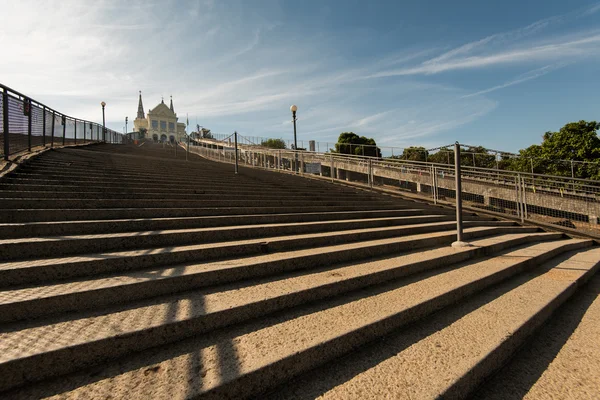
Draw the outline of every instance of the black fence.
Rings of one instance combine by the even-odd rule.
[[[1,84],[0,91],[1,96],[0,103],[0,155],[7,161],[9,156],[20,152],[29,151],[36,147],[43,146],[51,147],[55,146],[96,142],[123,143],[124,139],[123,134],[106,128],[100,124],[68,116],[14,90]]]

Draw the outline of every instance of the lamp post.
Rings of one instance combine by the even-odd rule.
[[[298,173],[298,155],[297,151],[298,151],[297,145],[296,124],[296,120],[297,122],[296,113],[298,108],[295,104],[290,107],[290,111],[292,112],[293,120],[292,119],[294,130],[294,140],[295,160],[295,165],[294,169],[296,174]]]
[[[128,127],[127,129],[128,122],[128,118],[126,115],[125,120],[125,134],[129,133],[128,132]]]
[[[106,142],[106,136],[105,119],[105,108],[106,104],[103,100],[101,103],[102,108],[103,122],[103,141]]]

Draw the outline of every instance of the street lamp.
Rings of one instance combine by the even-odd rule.
[[[293,118],[292,123],[293,121],[294,131],[294,140],[295,160],[295,172],[297,175],[298,171],[298,156],[297,152],[298,150],[297,146],[296,125],[297,118],[296,117],[296,113],[298,108],[295,104],[290,107],[290,111],[292,112]]]
[[[101,103],[102,108],[103,122],[103,141],[106,142],[106,136],[105,119],[105,108],[106,104],[103,100]]]

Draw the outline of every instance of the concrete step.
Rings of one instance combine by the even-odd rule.
[[[222,185],[220,186],[212,184],[177,186],[171,184],[155,185],[148,185],[122,182],[118,185],[96,186],[98,185],[88,183],[87,185],[62,185],[58,186],[52,185],[5,184],[0,184],[0,190],[4,193],[13,191],[42,192],[51,192],[55,191],[68,192],[100,192],[123,193],[143,193],[147,192],[158,193],[182,193],[205,194],[223,195],[232,193],[232,189],[231,185]],[[245,187],[235,184],[235,193],[239,193],[243,190],[246,192],[256,192],[257,185]],[[322,194],[332,194],[332,188],[327,189],[323,188],[312,188],[309,193]],[[304,193],[308,192],[305,188],[285,188],[285,194]],[[281,189],[269,186],[267,190]]]
[[[376,210],[372,211],[303,213],[238,215],[226,215],[203,217],[184,217],[162,218],[68,221],[12,223],[0,223],[0,238],[5,239],[37,236],[95,234],[125,232],[135,232],[151,230],[155,231],[160,230],[202,228],[242,225],[328,221],[353,220],[376,218],[395,218],[409,216],[426,215],[428,210],[420,209],[404,209],[400,210]],[[490,217],[480,216],[481,220],[494,220]]]
[[[59,394],[66,397],[89,398],[110,394],[117,397],[162,399],[197,398],[242,398],[252,395],[257,395],[271,387],[347,353],[358,347],[394,330],[425,317],[462,299],[567,252],[591,246],[591,241],[570,239],[556,242],[542,243],[502,252],[496,257],[471,261],[439,270],[426,272],[383,285],[340,296],[230,328],[196,336],[171,345],[162,346],[106,364],[91,375],[86,373],[63,376],[56,380],[42,383],[34,388],[30,383],[27,392],[14,393],[14,396]],[[12,372],[15,368],[6,368],[3,382],[3,390],[36,379],[40,371],[55,371],[54,366],[60,369],[64,363],[53,363],[51,368],[39,364],[34,368],[24,371],[27,375]],[[67,387],[67,393],[61,393],[61,388]]]
[[[38,370],[42,366],[60,365],[64,368],[47,368],[54,374],[61,374],[151,347],[159,346],[191,336],[291,307],[432,269],[440,268],[528,243],[561,239],[561,234],[536,233],[507,235],[474,241],[472,247],[455,250],[447,246],[426,251],[361,263],[340,264],[301,274],[288,274],[277,279],[263,280],[246,286],[232,285],[159,299],[148,304],[139,304],[117,312],[78,317],[71,316],[65,321],[28,327],[24,324],[10,326],[5,333],[0,336],[0,372],[7,368],[15,375],[25,376],[29,380],[43,377],[33,376],[26,371]],[[78,332],[68,343],[54,341],[50,338],[67,335],[71,332]],[[185,307],[189,312],[171,312]],[[34,347],[28,345],[29,340],[38,345]],[[168,319],[161,318],[166,314],[172,314]]]
[[[171,208],[159,208],[151,207],[147,208],[79,209],[56,208],[48,209],[22,209],[0,210],[0,223],[38,222],[63,221],[107,220],[112,219],[153,218],[193,217],[208,216],[267,214],[324,212],[348,212],[386,210],[401,210],[407,208],[400,204],[393,207],[370,207],[364,204],[361,206],[357,205],[351,206],[302,206],[298,207],[284,206],[272,207],[268,206],[250,207],[223,207]]]
[[[401,217],[396,225],[383,224],[379,221],[374,221],[372,225],[384,225],[367,228],[356,228],[354,221],[348,221],[345,228],[340,222],[322,223],[279,224],[214,228],[186,229],[166,231],[127,232],[123,233],[11,239],[0,240],[0,256],[2,260],[26,260],[34,258],[42,258],[98,253],[119,250],[151,249],[152,253],[171,249],[175,246],[198,245],[202,246],[220,242],[224,245],[246,239],[254,238],[260,242],[264,251],[274,251],[274,243],[285,242],[294,242],[297,248],[338,243],[347,243],[402,236],[412,234],[450,230],[456,226],[454,222],[444,217]],[[472,221],[466,220],[464,226],[514,226],[515,223],[508,221]],[[334,230],[338,226],[346,230]]]
[[[114,192],[99,191],[95,192],[87,192],[63,191],[58,186],[55,191],[4,191],[0,192],[0,199],[67,199],[72,200],[77,199],[94,200],[101,199],[134,200],[161,199],[163,201],[187,199],[189,200],[204,201],[212,200],[220,196],[213,193],[176,193],[156,192],[149,190],[143,192],[139,191],[134,193]],[[316,201],[330,201],[334,198],[331,194],[323,193],[302,192],[292,193],[275,193],[271,191],[264,191],[256,189],[252,191],[238,191],[226,195],[227,200],[253,200],[260,199],[266,201],[280,199],[283,201],[303,201],[310,204]],[[351,195],[346,197],[354,201],[360,201],[364,202],[381,201],[380,197],[367,196],[363,195]]]
[[[186,199],[182,200],[162,199],[159,195],[157,198],[136,200],[135,204],[141,208],[149,207],[158,208],[184,208],[211,207],[235,207],[286,206],[292,207],[303,206],[326,206],[330,207],[341,206],[364,206],[364,201],[348,198],[338,197],[327,200],[310,200],[262,199],[217,200],[213,198],[209,200],[192,200]],[[82,209],[105,208],[120,208],[124,205],[122,199],[113,199],[97,198],[92,201],[81,199],[59,198],[55,199],[35,198],[26,198],[14,199],[0,198],[0,209],[21,209],[25,208],[42,209],[53,209],[59,205],[63,208]],[[369,206],[376,207],[394,206],[394,201],[382,199],[375,201],[370,201]]]
[[[476,390],[471,398],[478,399],[503,400],[558,398],[556,399],[596,399],[600,390],[600,381],[597,376],[600,369],[600,274],[596,273],[587,284],[554,313],[548,323],[538,330],[514,357],[497,373]]]
[[[305,188],[323,188],[323,185],[312,185],[308,182],[298,183],[294,182],[285,184],[278,182],[261,181],[257,182],[248,181],[248,178],[242,177],[234,179],[223,179],[219,182],[211,182],[207,179],[193,178],[175,178],[157,177],[149,175],[145,178],[141,177],[137,178],[130,183],[133,185],[151,185],[192,186],[201,187],[208,184],[219,186],[262,187],[272,187],[278,183],[279,189],[286,188],[292,189]],[[24,184],[47,185],[85,185],[90,183],[89,177],[84,175],[78,176],[70,176],[70,174],[60,175],[34,174],[14,172],[3,177],[1,182],[7,184]],[[94,177],[93,183],[97,185],[121,185],[129,181],[121,176],[115,174],[106,177],[100,176]]]
[[[140,178],[144,179],[150,177],[161,180],[168,180],[168,177],[162,175],[158,176],[154,173],[152,167],[157,168],[162,168],[169,167],[174,171],[184,173],[179,179],[187,175],[192,179],[205,180],[209,180],[210,175],[205,172],[212,172],[221,171],[221,169],[215,169],[212,171],[203,169],[203,174],[185,174],[190,170],[184,165],[179,166],[174,166],[169,163],[151,163],[147,162],[143,163],[139,163],[128,165],[123,165],[107,167],[106,164],[92,165],[72,164],[68,163],[62,164],[23,164],[16,173],[20,173],[62,176],[75,176],[79,177],[88,174],[98,177],[108,177],[116,175],[133,179]],[[235,174],[231,173],[223,176],[223,181],[239,181]],[[289,180],[281,181],[281,182],[288,185],[292,184]],[[306,185],[306,181],[301,184]]]
[[[313,262],[339,262],[407,251],[411,249],[432,247],[451,243],[455,238],[455,234],[448,232],[431,232],[418,234],[418,230],[405,237],[367,240],[348,246],[344,240],[332,240],[325,235],[318,236],[310,235],[276,238],[268,243],[258,239],[244,241],[152,249],[148,249],[90,254],[73,257],[63,257],[0,263],[0,286],[8,288],[17,285],[29,285],[56,282],[82,277],[89,277],[112,273],[131,274],[137,270],[156,269],[152,274],[164,275],[160,270],[168,269],[179,276],[188,269],[193,272],[195,264],[202,271],[208,268],[200,283],[204,285],[223,282],[222,268],[235,264],[237,258],[253,257],[267,253],[269,258],[273,259],[275,264],[265,262],[259,266],[253,266],[251,271],[234,268],[229,273],[229,277],[236,275],[238,280],[250,276],[261,276],[290,268],[301,268],[299,261],[308,256]],[[497,234],[538,232],[537,228],[506,227],[477,227],[467,229],[465,238],[476,238]],[[216,265],[215,272],[205,264]],[[148,276],[146,272],[140,271],[140,277]],[[309,249],[301,253],[293,253],[304,248]],[[23,289],[31,293],[30,287]],[[38,316],[39,311],[32,311]],[[311,246],[318,247],[311,250]],[[218,260],[222,261],[214,264]]]
[[[30,237],[0,240],[0,260],[23,260],[40,257],[93,253],[117,250],[148,248],[222,242],[255,238],[261,238],[268,242],[281,236],[330,233],[330,235],[349,242],[378,237],[389,237],[406,234],[414,229],[414,232],[425,230],[434,231],[454,228],[455,224],[450,215],[424,215],[416,216],[351,220],[232,226],[151,231],[140,231],[86,235]],[[480,225],[486,224],[495,226],[507,224],[502,221],[485,221],[471,220],[466,216],[467,227],[476,222]],[[515,225],[509,221],[508,225]]]
[[[567,253],[533,271],[496,287],[484,294],[477,296],[450,310],[445,310],[407,330],[397,332],[382,339],[386,341],[355,353],[332,366],[312,371],[307,377],[271,395],[269,399],[294,399],[307,398],[338,399],[390,398],[399,399],[466,398],[485,379],[503,365],[550,316],[562,304],[600,267],[600,249],[596,247],[585,251]],[[506,393],[512,389],[503,379],[501,387],[481,398],[509,398]],[[545,391],[539,398],[574,398],[566,391],[560,397],[556,391]],[[519,382],[529,375],[530,371],[520,370]],[[574,381],[573,389],[582,386]],[[564,388],[562,380],[555,382]]]
[[[229,194],[236,189],[258,190],[259,191],[274,190],[284,193],[302,193],[311,192],[324,193],[339,192],[356,195],[360,194],[374,196],[371,192],[357,191],[338,185],[332,185],[328,188],[310,185],[279,185],[275,183],[263,182],[258,183],[242,182],[236,180],[228,182],[224,180],[217,183],[199,179],[189,179],[174,181],[167,179],[158,179],[151,176],[141,179],[132,180],[126,177],[115,175],[108,178],[89,176],[84,175],[80,178],[64,174],[59,180],[55,177],[44,175],[16,174],[2,178],[2,187],[7,189],[16,186],[21,190],[28,190],[32,186],[55,190],[60,190],[64,187],[71,187],[106,186],[120,189],[125,188],[174,188],[196,190],[202,190],[206,188],[229,190]]]

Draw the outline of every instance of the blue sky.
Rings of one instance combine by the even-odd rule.
[[[298,104],[298,139],[333,142],[343,130],[375,138],[379,145],[436,147],[455,141],[511,152],[541,141],[541,134],[575,120],[597,120],[600,109],[600,1],[424,1],[285,1],[281,0],[215,1],[12,1],[0,0],[0,40],[4,59],[0,66],[0,81],[70,115],[101,122],[100,101],[107,101],[107,125],[121,132],[125,116],[135,119],[138,91],[142,89],[145,111],[173,95],[175,109],[182,122],[189,113],[190,127],[198,123],[217,132],[292,139],[290,104]]]

